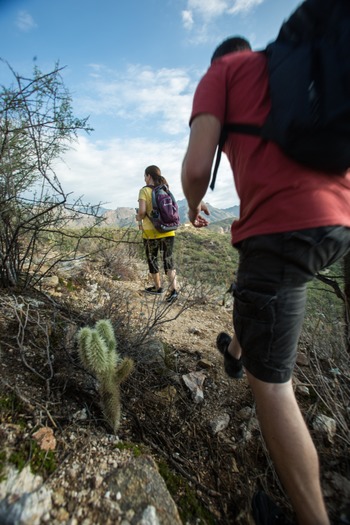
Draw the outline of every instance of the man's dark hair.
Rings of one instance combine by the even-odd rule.
[[[228,38],[221,43],[215,50],[213,54],[211,60],[211,64],[216,59],[227,54],[234,52],[240,51],[251,50],[250,42],[244,38],[239,36],[238,36]]]

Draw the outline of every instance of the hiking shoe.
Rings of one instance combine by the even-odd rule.
[[[225,371],[229,377],[236,379],[242,378],[243,374],[243,367],[241,358],[237,359],[231,355],[228,351],[228,347],[232,339],[227,333],[221,332],[217,337],[216,343],[217,347],[220,352],[224,357],[224,367]]]
[[[146,288],[145,287],[145,292],[149,294],[158,295],[162,294],[163,293],[163,289],[161,288],[158,289],[154,286]]]
[[[178,293],[175,289],[170,292],[169,293],[166,297],[165,301],[169,303],[173,302],[174,301],[178,298]]]
[[[292,525],[292,522],[286,518],[283,512],[274,502],[267,494],[262,491],[258,490],[253,496],[252,501],[252,512],[254,520],[256,525]]]

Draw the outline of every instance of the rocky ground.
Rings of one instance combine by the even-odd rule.
[[[152,515],[135,522],[135,511],[120,504],[121,492],[110,490],[108,480],[112,472],[140,456],[157,465],[180,512],[183,524],[251,524],[251,498],[257,488],[263,488],[284,510],[286,515],[293,520],[293,514],[269,459],[258,427],[253,400],[245,377],[238,381],[229,380],[223,371],[222,360],[214,345],[218,331],[231,331],[232,299],[219,291],[183,285],[177,302],[169,306],[162,298],[147,296],[143,293],[145,281],[139,273],[132,278],[111,281],[90,266],[73,288],[62,287],[62,278],[47,284],[50,300],[41,295],[19,296],[2,294],[0,303],[1,355],[2,364],[1,395],[12,403],[2,402],[0,440],[2,462],[9,451],[22,451],[22,467],[36,452],[24,446],[37,430],[49,427],[53,432],[55,463],[50,469],[50,451],[40,465],[45,488],[53,492],[51,505],[37,523],[98,525],[112,524],[157,523]],[[93,324],[100,318],[111,318],[115,325],[120,352],[135,360],[135,370],[121,388],[122,419],[116,436],[102,418],[95,379],[88,376],[78,361],[75,334],[80,327]],[[349,449],[338,427],[335,432],[320,427],[312,432],[321,456],[323,486],[333,523],[347,523],[346,508],[350,501]],[[319,412],[330,414],[326,404],[314,399],[311,386],[318,381],[307,357],[301,350],[295,381],[298,397],[310,426]],[[340,382],[349,379],[342,376],[334,381],[333,390],[341,387]],[[343,429],[347,428],[348,420],[343,419]],[[350,401],[343,399],[344,406]]]

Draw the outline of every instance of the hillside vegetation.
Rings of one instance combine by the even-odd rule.
[[[59,509],[65,509],[66,521],[74,514],[75,524],[105,525],[107,513],[101,509],[107,487],[91,481],[88,474],[76,479],[71,478],[72,465],[79,464],[83,472],[89,470],[80,451],[90,450],[89,443],[105,443],[92,452],[93,464],[101,465],[92,478],[107,480],[110,475],[106,459],[111,453],[111,439],[106,441],[100,436],[111,436],[112,431],[103,416],[96,381],[78,360],[76,334],[81,327],[92,326],[101,319],[109,319],[117,335],[118,353],[135,361],[135,370],[121,387],[122,417],[117,446],[136,455],[152,454],[179,510],[183,523],[190,525],[251,524],[250,503],[255,489],[261,487],[283,507],[287,516],[293,518],[291,508],[272,466],[258,427],[253,400],[246,380],[230,381],[224,373],[220,356],[215,348],[215,336],[220,330],[232,331],[232,298],[226,293],[237,267],[237,254],[230,245],[230,235],[207,229],[181,228],[176,234],[176,255],[180,298],[173,306],[142,293],[148,277],[140,234],[136,229],[99,228],[98,234],[85,238],[81,231],[79,249],[67,265],[66,255],[72,253],[73,239],[68,235],[60,246],[62,261],[40,281],[39,289],[17,292],[15,288],[1,290],[0,324],[3,370],[0,386],[0,452],[2,475],[8,462],[21,470],[26,464],[43,477],[44,484],[57,493],[51,513],[50,524],[59,525]],[[319,451],[327,505],[334,523],[345,523],[350,495],[349,432],[350,396],[349,358],[345,342],[344,306],[332,287],[316,280],[310,284],[306,318],[300,341],[295,380],[297,395]],[[53,428],[57,442],[56,448],[45,453],[34,445],[32,435],[41,427]],[[203,378],[203,402],[196,403],[184,380],[187,376]],[[342,268],[340,262],[323,275],[342,286]],[[114,507],[108,523],[118,524],[126,516]],[[154,358],[155,339],[161,343],[161,353]]]

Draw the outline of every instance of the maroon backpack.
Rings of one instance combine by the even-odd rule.
[[[176,230],[180,224],[180,220],[179,216],[177,203],[173,195],[165,184],[163,184],[156,186],[147,185],[152,189],[152,211],[149,217],[154,227],[160,232],[167,232]]]

